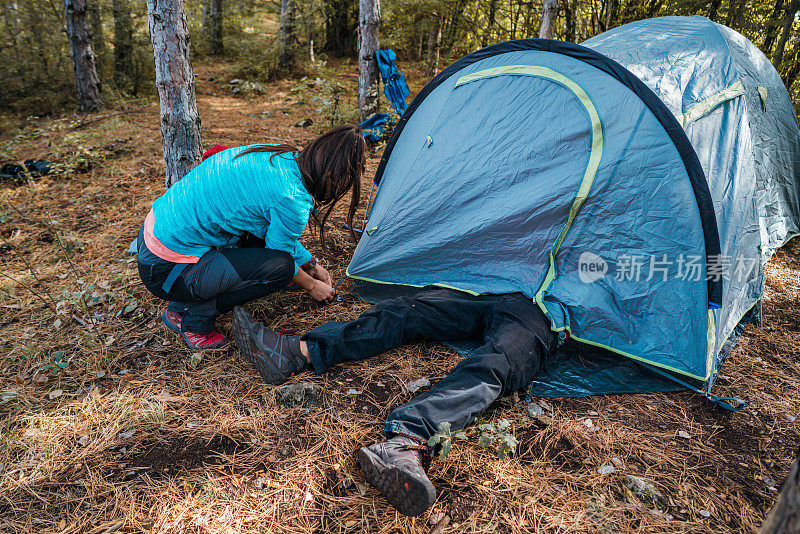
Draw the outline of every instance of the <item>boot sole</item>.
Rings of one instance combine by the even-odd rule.
[[[423,479],[399,468],[394,465],[383,462],[381,458],[364,446],[358,450],[357,454],[361,468],[368,483],[380,491],[389,503],[401,514],[412,517],[421,515],[431,507],[435,501],[436,495],[436,490],[427,478]]]
[[[238,306],[234,308],[233,335],[234,341],[240,351],[255,367],[259,374],[266,383],[273,385],[280,385],[286,382],[287,378],[279,371],[265,358],[258,352],[264,352],[251,337],[248,325],[255,321],[244,308]]]

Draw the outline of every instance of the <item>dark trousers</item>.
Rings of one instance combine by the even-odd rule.
[[[453,431],[465,428],[480,413],[499,397],[527,386],[539,369],[543,359],[556,346],[557,335],[550,330],[550,323],[537,306],[521,294],[489,295],[474,296],[449,289],[423,290],[413,297],[403,297],[381,302],[353,321],[328,323],[313,330],[302,338],[308,343],[313,367],[318,374],[341,361],[364,359],[417,340],[453,340],[476,338],[483,343],[472,355],[464,359],[443,379],[426,392],[394,410],[388,417],[385,428],[387,435],[402,434],[427,440],[437,431],[439,422],[449,421]]]
[[[167,309],[183,314],[182,331],[204,334],[210,333],[214,329],[216,317],[231,310],[236,306],[265,296],[287,286],[295,275],[295,264],[291,255],[282,251],[263,248],[264,242],[255,238],[243,239],[238,247],[211,250],[202,256],[197,263],[187,265],[168,291],[165,291],[164,284],[176,264],[162,260],[149,253],[140,231],[139,240],[139,274],[145,286],[157,297],[171,302]]]

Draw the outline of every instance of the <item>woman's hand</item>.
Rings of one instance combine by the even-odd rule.
[[[317,264],[311,269],[305,270],[304,268],[298,269],[292,281],[297,285],[305,289],[314,300],[318,302],[330,302],[334,300],[335,292],[330,281],[330,275],[324,268]]]
[[[332,287],[332,281],[329,273],[321,264],[317,263],[315,270],[311,276],[315,279],[321,281]]]
[[[335,296],[335,291],[329,284],[321,280],[315,279],[312,282],[311,287],[307,290],[310,296],[317,302],[332,302]]]

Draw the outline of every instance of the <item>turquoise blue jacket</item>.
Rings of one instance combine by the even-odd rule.
[[[171,187],[152,204],[155,221],[153,234],[161,243],[172,251],[191,256],[201,256],[214,248],[233,245],[245,231],[265,240],[267,248],[289,252],[293,257],[297,268],[311,259],[311,254],[300,244],[299,239],[307,224],[314,200],[303,185],[299,168],[292,154],[276,155],[270,163],[270,153],[253,153],[234,159],[237,154],[254,145],[226,149],[213,155],[204,161]]]

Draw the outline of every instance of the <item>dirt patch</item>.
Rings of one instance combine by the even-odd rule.
[[[217,435],[212,437],[190,436],[176,436],[168,441],[150,442],[136,444],[134,450],[143,452],[139,453],[131,452],[129,464],[116,471],[127,479],[145,473],[151,478],[155,479],[172,476],[202,468],[213,467],[231,466],[236,454],[246,454],[250,449],[249,445],[241,443],[228,436]]]

